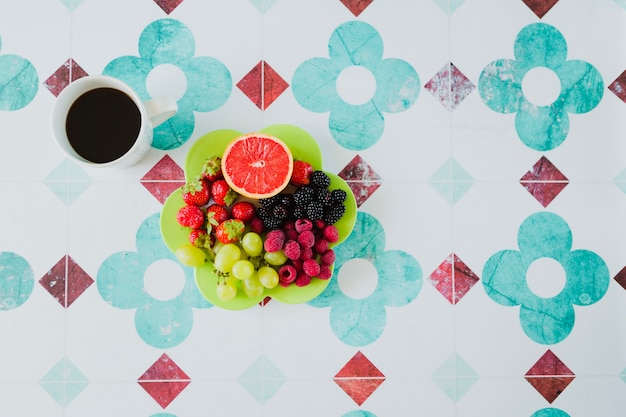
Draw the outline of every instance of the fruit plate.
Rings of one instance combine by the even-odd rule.
[[[307,302],[321,294],[328,285],[330,280],[313,279],[309,285],[300,288],[294,284],[287,287],[278,286],[272,289],[266,289],[260,297],[250,298],[241,290],[233,300],[223,301],[216,296],[217,278],[215,269],[211,262],[206,262],[203,266],[195,269],[196,284],[203,296],[214,305],[229,310],[243,310],[254,306],[263,301],[267,296],[287,304],[295,304]],[[195,179],[200,173],[204,160],[213,155],[221,155],[230,141],[245,133],[234,130],[216,130],[201,137],[191,146],[185,162],[185,180]],[[312,136],[300,128],[290,125],[280,124],[266,127],[259,132],[272,135],[282,140],[290,149],[295,159],[307,160],[315,170],[322,169],[322,155],[318,145]],[[177,211],[184,206],[181,188],[174,190],[165,202],[160,217],[160,225],[162,237],[169,250],[175,252],[178,247],[189,242],[189,229],[180,226],[176,219]],[[330,189],[341,189],[346,191],[347,197],[344,203],[346,210],[341,219],[335,223],[339,234],[339,240],[330,247],[335,247],[344,241],[352,231],[356,220],[357,209],[355,197],[346,182],[338,176],[327,172],[331,180]]]

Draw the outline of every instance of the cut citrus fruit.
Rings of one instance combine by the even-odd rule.
[[[293,156],[287,145],[279,139],[273,136],[261,133],[253,133],[237,137],[228,144],[222,156],[222,170],[225,179],[232,189],[244,196],[255,199],[268,198],[282,191],[289,183],[293,169]]]

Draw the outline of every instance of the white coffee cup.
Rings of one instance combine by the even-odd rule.
[[[61,150],[69,157],[78,162],[95,167],[127,167],[139,162],[150,150],[153,138],[153,129],[174,115],[177,110],[176,100],[169,98],[156,98],[143,101],[129,85],[114,77],[98,75],[84,76],[72,82],[58,95],[52,113],[51,119],[53,135]]]

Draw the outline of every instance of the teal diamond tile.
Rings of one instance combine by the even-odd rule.
[[[71,402],[86,388],[89,383],[88,379],[75,366],[69,359],[63,358],[40,380],[40,385],[57,403],[63,407],[67,406]]]
[[[66,158],[54,169],[49,173],[44,182],[49,189],[62,201],[68,206],[79,197],[93,182],[92,178],[77,164]]]
[[[476,382],[479,378],[475,371],[457,354],[452,354],[435,372],[431,378],[442,390],[446,395],[454,401],[458,401]]]
[[[447,201],[451,204],[456,203],[474,184],[474,180],[469,173],[454,160],[451,158],[441,166],[439,170],[434,173],[429,180],[429,184]]]
[[[626,367],[625,369],[621,371],[620,378],[625,384],[626,382]]]
[[[443,11],[450,15],[456,11],[456,9],[466,0],[433,0],[435,4],[440,7]]]
[[[274,4],[276,0],[249,0],[252,5],[257,8],[260,12],[264,13],[265,12]]]
[[[626,169],[618,173],[617,177],[614,178],[613,182],[622,192],[626,193]]]
[[[65,6],[68,10],[73,11],[81,4],[82,4],[84,0],[60,0]]]
[[[261,355],[237,380],[260,404],[264,404],[268,400],[279,390],[286,381],[285,377],[265,356]]]

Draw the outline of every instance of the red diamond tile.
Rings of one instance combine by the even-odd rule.
[[[454,254],[450,254],[438,267],[430,276],[430,280],[433,286],[452,304],[457,304],[478,281],[479,277],[462,261]]]
[[[40,285],[46,289],[64,308],[68,308],[94,281],[69,255],[64,255],[39,281]]]
[[[354,355],[334,377],[334,381],[360,406],[385,380],[385,376],[359,351]]]
[[[355,15],[353,16],[357,16],[373,2],[373,0],[339,0]]]
[[[259,61],[259,63],[247,74],[240,80],[237,86],[260,110],[265,110],[287,89],[289,85],[269,64],[264,61]]]
[[[609,90],[613,92],[616,96],[626,103],[626,70],[621,73],[619,77],[614,80],[608,87]]]
[[[560,0],[522,0],[540,19]]]
[[[544,207],[547,207],[560,192],[568,185],[569,180],[543,155],[534,165],[520,180],[521,185]]]
[[[551,404],[566,388],[576,377],[567,366],[549,349],[533,366],[526,374],[525,379]]]
[[[626,266],[622,268],[614,278],[614,279],[622,288],[626,289]]]
[[[380,186],[381,177],[357,154],[337,175],[345,181],[352,191],[356,199],[357,207],[360,207]]]
[[[62,90],[73,81],[88,75],[86,71],[77,64],[73,59],[70,58],[62,64],[53,74],[44,81],[44,85],[55,97],[59,95]]]
[[[476,87],[454,64],[450,63],[442,68],[424,87],[450,111],[454,110]]]
[[[183,0],[154,0],[155,3],[169,15],[177,6],[181,4]]]
[[[170,156],[166,155],[156,164],[141,178],[140,182],[157,200],[163,204],[169,195],[175,190],[185,184],[184,171]]]
[[[138,380],[139,385],[164,409],[184,390],[191,381],[185,372],[181,370],[178,366],[165,352]]]

